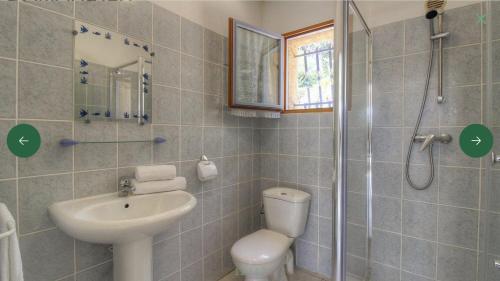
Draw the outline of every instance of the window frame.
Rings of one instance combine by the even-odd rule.
[[[271,111],[280,112],[284,111],[284,86],[285,84],[283,78],[284,56],[284,37],[278,33],[276,34],[266,31],[262,29],[235,19],[229,16],[228,21],[228,52],[227,56],[228,60],[227,93],[228,107],[231,108],[250,109]],[[236,47],[236,31],[238,27],[240,28],[249,30],[280,41],[280,61],[279,82],[279,87],[280,87],[278,95],[279,103],[275,105],[257,104],[252,104],[236,103],[234,98],[236,89],[235,90],[236,83],[235,79]]]
[[[288,71],[287,67],[288,63],[288,39],[314,32],[322,30],[327,28],[334,27],[335,23],[333,19],[329,20],[312,25],[292,31],[284,33],[282,35],[284,39],[284,48],[283,79],[283,108],[282,113],[302,113],[325,112],[333,112],[333,107],[325,108],[297,109],[288,109],[287,97],[288,91],[287,77]]]

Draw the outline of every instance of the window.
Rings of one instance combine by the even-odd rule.
[[[285,41],[285,112],[331,111],[333,107],[333,39],[334,33],[333,26],[334,22],[332,20],[301,29],[283,34]]]

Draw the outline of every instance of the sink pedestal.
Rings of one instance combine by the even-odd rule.
[[[153,269],[152,265],[153,245],[153,238],[151,237],[140,240],[134,241],[128,243],[116,244],[113,245],[114,281],[153,281],[152,273]]]
[[[123,197],[119,197],[116,192],[112,193],[54,203],[49,208],[50,215],[55,224],[63,231],[76,239],[92,243],[113,244],[114,274],[114,281],[153,281],[153,237],[159,233],[164,232],[192,210],[197,204],[196,198],[189,193],[179,190],[166,192]]]

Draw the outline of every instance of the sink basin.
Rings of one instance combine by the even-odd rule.
[[[174,222],[192,210],[196,204],[196,198],[187,192],[181,191],[173,191],[160,193],[122,197],[118,197],[116,193],[60,202],[54,204],[49,207],[50,214],[55,224],[66,233],[80,240],[96,243],[122,243],[152,236],[167,229],[168,225]]]
[[[167,192],[123,197],[118,197],[117,193],[114,193],[55,203],[49,207],[49,212],[55,224],[63,231],[69,235],[80,240],[95,243],[113,244],[114,266],[114,279],[122,281],[135,280],[152,280],[152,244],[153,236],[167,229],[172,224],[191,211],[197,204],[196,198],[189,193],[182,191]]]

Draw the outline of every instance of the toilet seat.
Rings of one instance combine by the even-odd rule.
[[[287,252],[293,240],[280,233],[265,229],[261,229],[242,238],[234,244],[231,250],[231,254],[234,260],[241,263],[256,265],[275,262],[280,259],[282,259]]]

